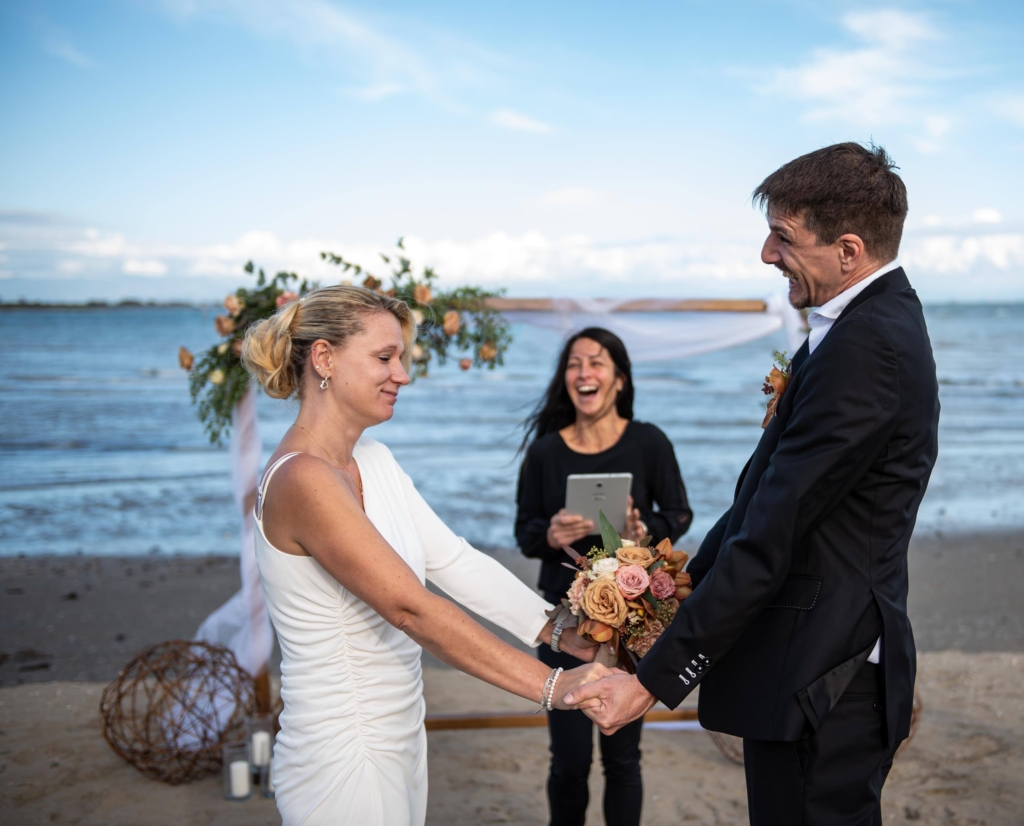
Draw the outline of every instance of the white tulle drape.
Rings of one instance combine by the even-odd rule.
[[[593,299],[554,299],[554,311],[515,311],[502,313],[508,320],[559,331],[567,335],[588,326],[604,327],[618,335],[626,345],[631,361],[636,364],[677,359],[731,347],[764,337],[781,329],[785,331],[790,354],[794,353],[806,335],[799,312],[793,309],[782,296],[776,295],[766,300],[766,312],[675,312],[669,311],[615,312],[629,300]],[[644,303],[650,308],[657,304],[649,300]],[[674,302],[665,300],[666,309]]]
[[[261,444],[258,429],[254,388],[250,387],[233,411],[230,447],[232,486],[235,503],[241,517],[242,526],[240,554],[241,589],[204,621],[196,633],[195,639],[225,645],[233,652],[241,667],[255,676],[267,668],[273,644],[273,634],[263,595],[255,556],[253,511],[261,459]]]

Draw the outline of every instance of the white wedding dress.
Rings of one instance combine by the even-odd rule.
[[[263,533],[262,513],[268,482],[292,453],[282,457],[265,471],[256,505],[256,555],[265,597],[282,652],[282,724],[274,750],[276,801],[285,826],[339,826],[420,826],[425,822],[427,793],[426,741],[419,646],[345,589],[311,557],[286,554],[271,546]],[[384,445],[364,437],[353,450],[363,483],[365,513],[384,538],[422,580],[432,581],[458,602],[499,625],[531,646],[545,623],[548,604],[502,566],[455,535],[431,510]]]

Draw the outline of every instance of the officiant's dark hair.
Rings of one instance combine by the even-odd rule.
[[[616,399],[616,410],[623,419],[633,420],[634,389],[629,355],[622,340],[609,330],[598,327],[588,327],[574,334],[568,338],[559,357],[554,375],[544,395],[534,410],[523,423],[524,437],[520,447],[520,453],[535,439],[552,432],[556,432],[573,423],[576,418],[576,411],[566,387],[565,378],[570,352],[574,343],[581,338],[590,339],[601,345],[609,354],[615,366],[617,375],[623,378],[623,386]]]
[[[753,192],[753,202],[768,214],[802,215],[806,227],[816,235],[819,245],[829,245],[843,234],[850,233],[858,235],[864,243],[866,252],[873,258],[886,262],[897,257],[908,207],[906,186],[893,170],[897,168],[883,147],[847,142],[825,147],[792,160],[768,176]]]

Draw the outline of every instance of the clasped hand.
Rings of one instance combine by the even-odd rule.
[[[582,710],[596,723],[603,734],[610,735],[626,724],[643,716],[655,705],[657,699],[645,689],[636,677],[617,669],[605,669],[606,675],[594,676],[597,672],[588,672],[588,679],[584,679],[578,687],[565,694],[562,699],[566,707]],[[572,674],[581,669],[574,669]]]

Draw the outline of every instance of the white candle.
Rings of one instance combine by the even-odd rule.
[[[267,791],[272,793],[276,791],[275,790],[273,775],[273,761],[271,760],[268,766],[267,775]]]
[[[262,766],[266,765],[270,762],[271,750],[271,736],[269,732],[265,731],[256,731],[252,733],[251,742],[251,756],[253,765],[258,766]]]
[[[229,768],[230,778],[230,788],[232,796],[236,798],[243,798],[249,796],[251,790],[250,767],[248,761],[244,760],[236,760],[231,763]]]

